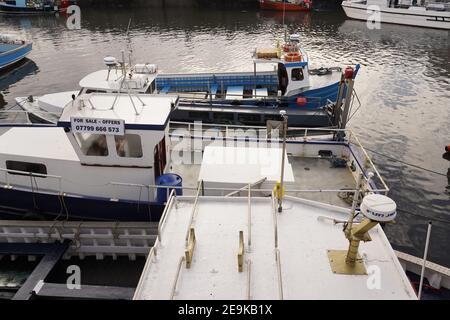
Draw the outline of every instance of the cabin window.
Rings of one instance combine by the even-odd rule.
[[[147,89],[145,93],[150,94],[152,94],[155,90],[155,81],[153,81]]]
[[[88,89],[86,90],[86,94],[93,93],[106,93],[108,92],[104,90]]]
[[[16,1],[14,0],[9,0],[5,1],[7,3],[5,4],[16,6]]]
[[[258,114],[238,114],[238,120],[240,123],[247,124],[257,124],[261,123],[261,116]]]
[[[106,135],[101,134],[79,133],[74,133],[75,137],[78,143],[83,154],[87,156],[108,156],[109,153],[107,144]]]
[[[213,117],[215,121],[216,120],[223,123],[230,123],[234,121],[234,115],[233,113],[217,112],[218,113],[213,113]]]
[[[157,177],[163,174],[167,162],[166,155],[166,150],[165,137],[155,146],[154,151],[154,169],[155,177]]]
[[[123,136],[115,136],[115,142],[117,154],[120,157],[137,158],[141,158],[143,155],[141,140],[141,136],[134,134],[126,134]]]
[[[31,173],[39,175],[43,175],[44,178],[47,173],[47,169],[45,165],[43,164],[18,161],[12,161],[8,160],[7,162],[6,160],[6,168],[10,170],[20,171],[24,172],[22,173],[8,171],[9,174],[16,175],[29,175],[29,173]]]
[[[189,119],[192,120],[209,120],[209,112],[205,111],[190,111],[188,114]]]
[[[291,77],[293,81],[300,81],[304,79],[303,68],[294,68],[291,73]]]

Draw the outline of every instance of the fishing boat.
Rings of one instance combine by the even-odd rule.
[[[312,1],[310,0],[259,0],[261,10],[262,9],[268,10],[287,11],[310,11],[312,8]]]
[[[88,75],[80,81],[80,93],[99,92],[126,92],[150,94],[174,94],[180,97],[178,108],[172,112],[171,119],[177,121],[193,121],[200,120],[211,123],[218,123],[254,125],[265,125],[268,120],[276,119],[280,108],[284,108],[290,116],[290,126],[333,126],[335,122],[331,110],[336,101],[342,72],[341,67],[330,67],[315,69],[310,69],[308,55],[299,45],[300,39],[299,35],[291,35],[286,43],[269,49],[260,48],[255,50],[253,56],[253,72],[203,73],[179,74],[161,73],[155,64],[126,64],[124,56],[119,63],[115,57],[106,57],[104,61],[108,68]],[[53,104],[53,113],[46,113],[49,108],[41,106],[39,97],[28,99],[24,97],[15,98],[17,102],[25,111],[36,114],[44,123],[55,123],[65,104],[60,103],[61,94],[55,96],[55,103],[51,103],[53,95],[46,95],[46,105]],[[66,94],[64,102],[69,102],[72,98],[71,94]],[[261,65],[265,70],[259,71]]]
[[[12,35],[0,35],[0,71],[5,68],[23,59],[31,52],[32,48],[32,43]]]
[[[429,1],[422,5],[419,4],[419,1],[413,0],[347,0],[342,2],[342,6],[347,16],[352,19],[363,20],[373,23],[377,22],[397,24],[432,28],[450,30],[450,2],[433,2]]]
[[[192,132],[198,134],[202,130],[190,123],[169,122],[170,113],[177,108],[179,97],[172,95],[163,95],[93,92],[80,94],[66,106],[56,125],[0,125],[0,216],[6,218],[40,217],[54,219],[117,221],[159,221],[167,198],[167,189],[183,187],[183,191],[196,187],[202,162],[202,150],[207,144],[220,142],[222,132],[213,131],[219,124],[205,126],[205,136],[199,140],[199,136],[189,136]],[[276,142],[277,123],[272,123],[270,131],[275,133],[267,133],[267,127],[239,126],[226,128],[226,140],[232,143],[238,139],[254,142],[256,131],[263,131],[257,140],[267,144],[268,138]],[[326,134],[335,142],[315,142],[310,144],[317,154],[327,155],[334,145],[341,147],[342,131],[336,130]],[[351,92],[346,90],[341,115],[341,128],[345,126],[351,103]],[[303,149],[302,142],[306,141],[302,135],[292,141],[292,147]],[[228,175],[238,187],[249,178]],[[281,163],[275,148],[267,154],[276,163]],[[199,153],[191,159],[191,150],[184,152],[184,144]],[[256,179],[259,175],[249,163],[248,172]],[[267,183],[272,187],[276,181],[275,174],[271,173]],[[345,83],[352,87],[353,77],[347,73]],[[288,175],[291,182],[303,183],[303,179]],[[355,166],[359,160],[355,159],[347,164]],[[350,160],[352,156],[348,148],[346,154]],[[305,170],[298,168],[298,175]],[[340,95],[345,93],[341,88]],[[322,133],[318,130],[310,132]]]
[[[32,14],[53,13],[58,12],[59,9],[54,0],[9,0],[7,1],[0,1],[0,13],[15,14]]]

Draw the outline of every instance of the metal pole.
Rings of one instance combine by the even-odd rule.
[[[431,232],[432,223],[431,220],[428,224],[427,235],[426,237],[425,248],[424,254],[422,267],[420,281],[419,286],[418,297],[419,301],[421,298],[422,288],[423,286],[424,276],[426,265],[426,261],[428,252],[430,236]]]
[[[283,119],[283,138],[282,159],[281,167],[280,188],[280,193],[278,197],[278,212],[282,212],[282,201],[284,185],[284,173],[285,163],[286,143],[287,127],[287,123],[288,117],[285,110],[281,110],[280,113]]]
[[[348,232],[349,235],[351,231],[354,218],[357,204],[360,192],[363,174],[364,173],[360,172],[357,179],[356,188],[353,199],[351,211],[346,230],[344,231]]]

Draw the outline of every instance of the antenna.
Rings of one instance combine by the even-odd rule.
[[[353,220],[354,216],[352,214],[352,224],[348,226],[345,235],[349,243],[348,250],[328,250],[328,256],[330,265],[333,273],[337,274],[360,275],[366,275],[367,272],[363,261],[358,253],[358,249],[361,241],[372,241],[368,231],[380,223],[387,223],[393,221],[396,216],[396,203],[391,199],[386,196],[378,194],[369,194],[364,197],[360,207],[360,212],[365,218],[356,225]]]
[[[286,3],[287,2],[283,1],[283,11],[282,22],[284,30],[284,40],[285,44],[287,40],[287,32],[285,22],[285,15]]]
[[[129,34],[132,19],[130,18],[128,23],[126,35],[128,43],[129,59],[129,64],[131,69],[132,61],[132,52],[133,52],[131,39],[130,38],[130,32]]]

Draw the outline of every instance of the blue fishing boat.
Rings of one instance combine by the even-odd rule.
[[[27,56],[31,52],[32,48],[32,43],[24,40],[21,40],[13,36],[9,35],[0,35],[0,70],[1,70],[21,60]]]
[[[79,93],[108,92],[127,92],[144,94],[177,95],[180,99],[179,105],[171,114],[171,121],[201,121],[207,123],[234,124],[265,126],[267,122],[279,119],[279,110],[284,109],[289,116],[289,125],[300,127],[332,127],[337,125],[334,111],[343,101],[336,101],[342,80],[342,69],[337,66],[312,69],[306,51],[300,47],[300,36],[295,34],[287,38],[283,46],[279,43],[273,48],[256,48],[253,55],[253,71],[194,73],[160,73],[156,64],[138,64],[126,63],[124,54],[120,63],[113,57],[107,57],[103,60],[108,68],[90,74],[81,80]],[[31,97],[31,91],[29,97],[16,97],[17,103],[30,114],[30,120],[34,122],[56,123],[65,105],[72,100],[72,95],[78,92],[66,92],[46,95],[38,97]],[[356,77],[359,67],[354,68],[348,67],[351,78]],[[342,90],[347,90],[344,84]]]
[[[55,0],[8,0],[4,1],[0,1],[0,13],[22,14],[43,13],[50,13],[58,11],[58,7],[55,4]]]

